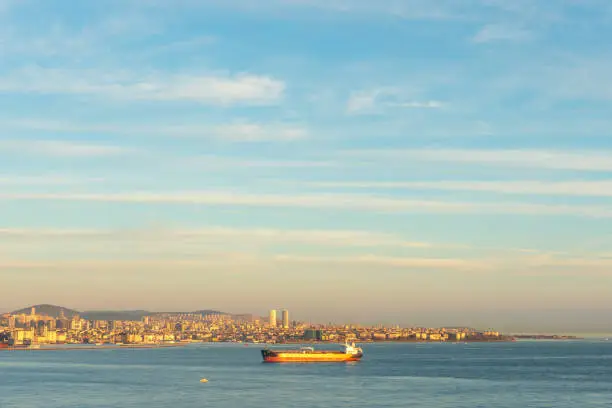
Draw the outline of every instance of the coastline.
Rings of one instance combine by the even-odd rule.
[[[114,344],[98,346],[84,345],[36,345],[39,347],[14,347],[0,348],[0,351],[64,351],[87,350],[106,350],[129,349],[145,349],[168,348],[183,347],[187,344],[176,343],[178,344],[134,344],[114,345]]]
[[[25,346],[21,345],[17,346],[0,348],[0,351],[64,351],[89,350],[145,349],[167,348],[184,347],[191,344],[242,344],[246,346],[293,345],[308,344],[322,346],[340,344],[338,341],[315,341],[302,339],[304,340],[288,340],[272,342],[260,342],[262,343],[246,342],[225,341],[213,342],[206,341],[198,342],[185,342],[162,344],[106,344],[102,345],[80,344],[38,344],[30,346]],[[519,335],[517,336],[505,336],[498,338],[470,338],[459,340],[424,340],[420,339],[366,340],[360,341],[356,339],[356,343],[363,344],[452,344],[485,343],[509,343],[529,341],[578,341],[585,340],[585,338],[575,336],[537,335]]]

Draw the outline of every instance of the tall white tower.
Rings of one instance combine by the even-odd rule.
[[[289,313],[286,309],[282,311],[282,324],[285,329],[289,328]]]
[[[277,323],[276,310],[272,309],[274,310],[270,310],[269,315],[269,326],[272,327],[276,327]]]

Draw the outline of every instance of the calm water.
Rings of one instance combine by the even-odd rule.
[[[258,347],[238,345],[201,345],[170,349],[83,351],[54,351],[0,352],[0,408],[113,407],[256,407],[403,407],[412,406],[435,407],[612,407],[612,342],[520,342],[503,344],[372,344],[364,346],[365,356],[360,363],[280,365],[262,363]],[[198,382],[204,377],[210,380],[206,385]]]

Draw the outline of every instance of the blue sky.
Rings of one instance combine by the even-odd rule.
[[[262,313],[273,307],[289,308],[297,318],[411,324],[471,324],[519,330],[544,327],[553,330],[611,331],[593,315],[609,308],[612,283],[612,71],[612,5],[609,1],[395,0],[266,0],[86,1],[0,0],[0,269],[5,310],[43,301],[78,308],[218,309]],[[564,318],[567,309],[576,309],[570,320]]]

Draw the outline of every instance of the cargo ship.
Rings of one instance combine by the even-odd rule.
[[[349,344],[344,344],[343,350],[316,350],[312,347],[305,347],[295,350],[271,350],[266,348],[261,351],[264,362],[272,363],[295,362],[344,362],[359,361],[363,356],[363,352],[360,347],[356,347],[354,343]]]

